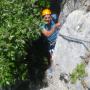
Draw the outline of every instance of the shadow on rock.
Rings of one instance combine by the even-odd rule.
[[[46,79],[45,78],[46,74],[45,76],[45,72],[50,66],[51,64],[50,57],[51,59],[50,54],[48,51],[48,45],[49,47],[48,42],[43,35],[42,37],[41,35],[41,37],[34,41],[30,42],[29,40],[26,42],[27,44],[28,45],[26,50],[27,50],[28,55],[26,57],[27,66],[28,70],[28,78],[30,81],[28,85],[29,85],[29,89],[32,90],[38,90],[43,87],[46,87],[48,85]],[[30,89],[31,88],[33,89]]]
[[[25,60],[23,61],[22,59],[22,63],[27,64],[27,72],[28,70],[27,76],[27,80],[23,81],[21,80],[20,82],[18,79],[15,85],[10,87],[11,88],[3,89],[1,90],[39,90],[44,87],[47,87],[48,85],[47,81],[45,77],[46,77],[45,72],[50,66],[51,64],[50,57],[51,59],[50,54],[48,51],[48,45],[49,47],[47,40],[42,36],[36,40],[32,41],[32,42],[29,40],[26,41],[26,46],[27,44],[26,48],[26,52],[28,53]]]

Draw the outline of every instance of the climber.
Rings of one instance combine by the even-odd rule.
[[[58,32],[58,28],[60,27],[60,23],[59,22],[55,23],[55,20],[53,16],[52,18],[52,15],[50,14],[52,14],[50,9],[46,9],[42,10],[42,14],[41,12],[43,18],[43,22],[44,21],[40,27],[41,31],[42,34],[47,38],[49,45],[48,49],[51,55],[53,52],[53,50],[55,46],[57,36]]]

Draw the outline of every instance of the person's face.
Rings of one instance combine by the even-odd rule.
[[[45,23],[49,24],[51,20],[51,15],[45,15],[44,18]]]

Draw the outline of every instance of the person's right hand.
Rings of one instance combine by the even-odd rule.
[[[60,27],[60,23],[59,22],[55,24],[56,28],[59,28]]]

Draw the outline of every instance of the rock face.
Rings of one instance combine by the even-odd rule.
[[[66,21],[63,25],[61,29],[58,37],[57,42],[55,49],[54,56],[53,55],[53,60],[55,60],[54,65],[55,63],[55,67],[58,64],[57,68],[58,66],[60,69],[60,74],[64,73],[64,74],[69,76],[69,74],[71,74],[76,67],[78,63],[79,64],[81,63],[85,60],[82,59],[83,56],[84,58],[87,53],[90,53],[90,12],[88,13],[87,13],[83,11],[77,10],[75,11],[70,14],[69,15],[66,20]],[[77,84],[73,86],[74,85],[69,86],[70,89],[68,90],[84,90],[82,85],[80,85],[80,81],[79,80]],[[89,73],[88,71],[88,75],[90,75]],[[87,72],[89,69],[88,67],[88,69]],[[89,65],[88,66],[89,68]],[[78,87],[80,88],[77,88]]]
[[[87,5],[90,4],[90,0],[66,0],[66,4],[64,6],[63,13],[63,17],[61,18],[65,18],[64,21],[64,23],[61,28],[57,39],[55,50],[53,56],[52,60],[53,58],[52,70],[53,68],[52,75],[53,77],[51,79],[47,76],[49,85],[47,88],[40,89],[43,90],[90,90],[90,57],[90,14],[89,10],[90,6]],[[74,83],[71,82],[71,76],[73,72],[79,63],[80,65],[82,62],[85,66],[85,71],[86,75],[80,78],[77,78],[76,82]],[[87,8],[88,6],[88,10]]]
[[[62,10],[60,14],[61,14],[61,17],[59,21],[62,23],[64,23],[66,19],[66,18],[69,14],[75,10],[80,9],[78,10],[83,10],[83,11],[87,9],[87,8],[90,4],[90,0],[63,0],[62,4],[63,8],[62,6]],[[90,12],[90,8],[89,6],[89,10]],[[63,5],[64,5],[65,6],[63,6]]]
[[[64,5],[65,4],[63,8],[64,17],[66,17],[72,12],[75,10],[79,9],[84,10],[86,9],[89,4],[90,6],[90,0],[63,0]]]

